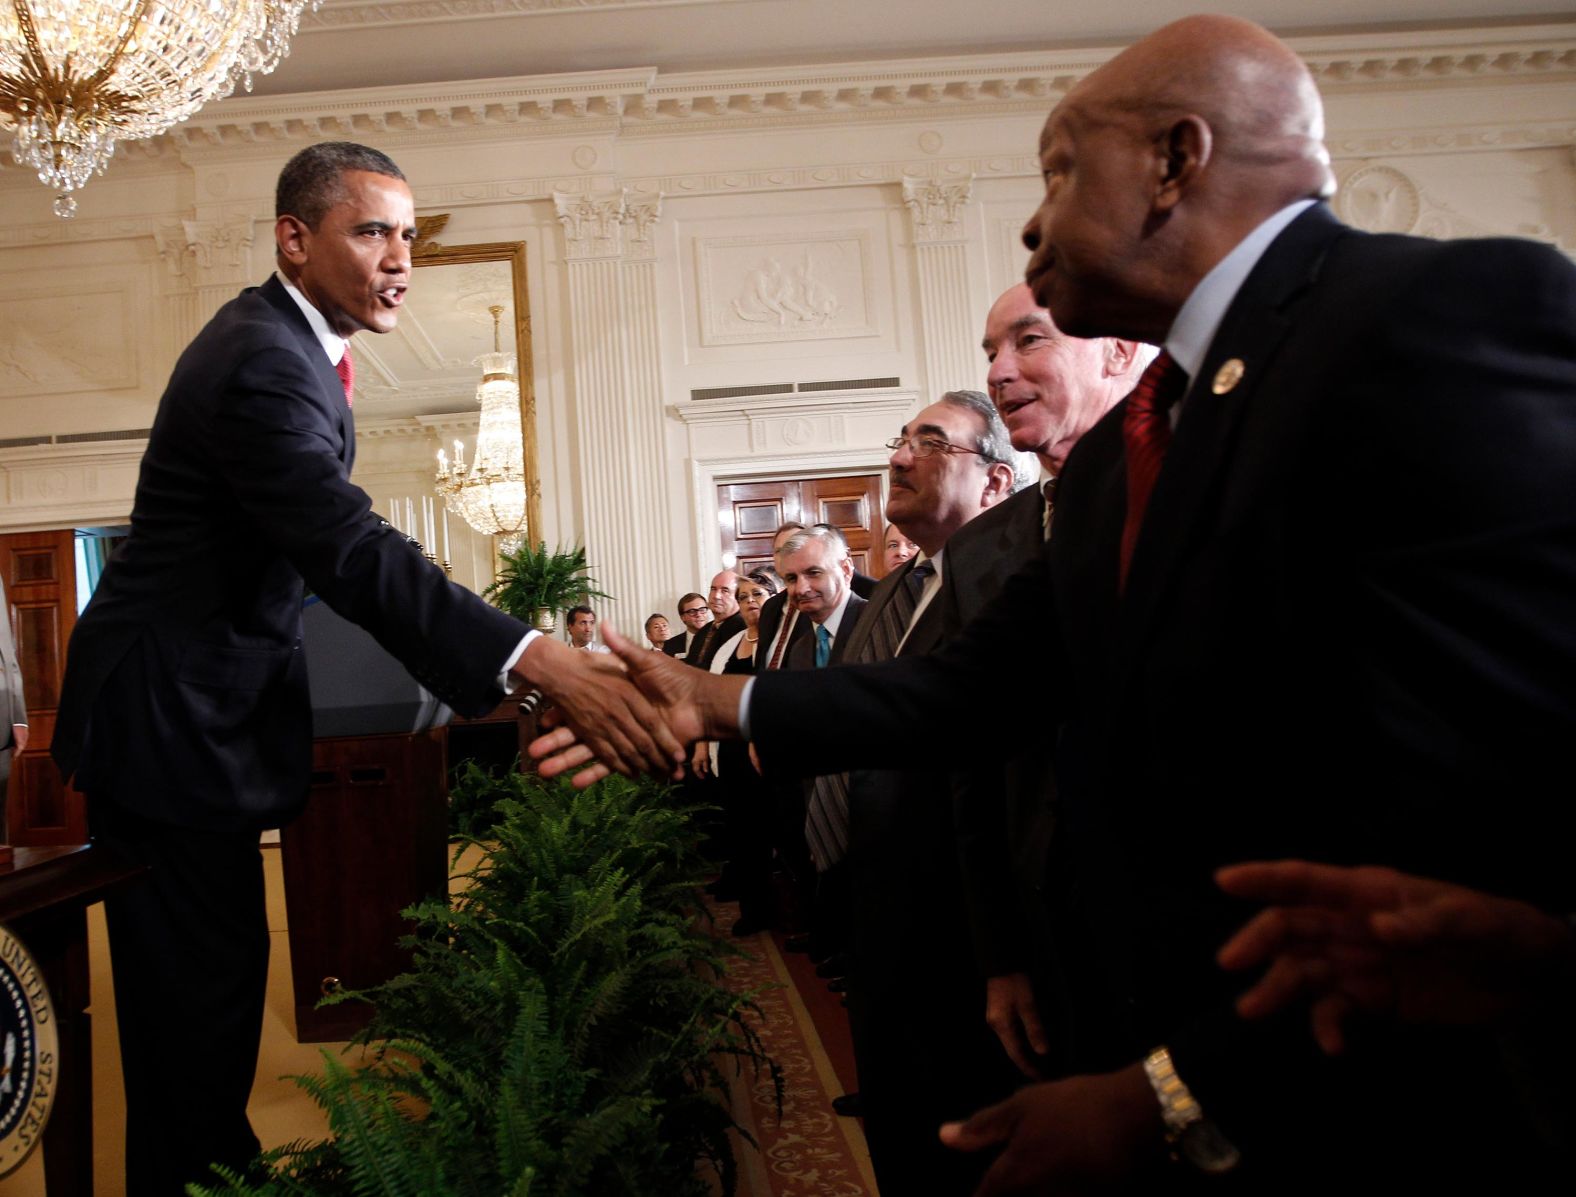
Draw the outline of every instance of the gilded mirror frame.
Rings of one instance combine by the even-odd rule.
[[[523,242],[499,242],[452,246],[442,245],[432,239],[447,221],[447,214],[418,217],[418,235],[412,250],[412,267],[467,264],[486,262],[509,262],[511,271],[516,357],[521,403],[522,457],[526,496],[526,539],[533,543],[541,538],[541,486],[539,477],[530,317],[527,281],[527,245]]]

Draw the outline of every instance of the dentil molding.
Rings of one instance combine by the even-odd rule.
[[[562,0],[343,0],[333,6],[302,14],[301,28],[304,33],[316,29],[357,29],[516,16],[561,15],[567,10],[607,11],[676,6],[690,7],[709,4],[741,3],[745,0],[574,0],[571,5]]]
[[[885,115],[974,116],[1012,110],[1041,111],[1121,48],[1109,47],[793,68],[665,74],[649,68],[261,97],[239,96],[211,105],[165,136],[190,149],[374,133],[397,145],[402,136],[462,132],[488,126],[543,127],[603,122],[628,137],[675,128],[743,128],[881,117]],[[1452,30],[1329,38],[1289,38],[1327,94],[1404,87],[1576,79],[1576,27],[1555,24],[1490,30]]]

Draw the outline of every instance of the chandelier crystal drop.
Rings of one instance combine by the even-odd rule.
[[[516,355],[499,350],[499,322],[504,306],[492,304],[489,308],[494,320],[494,351],[477,359],[484,373],[476,391],[481,409],[475,453],[469,466],[464,461],[462,442],[454,442],[455,458],[451,463],[443,450],[438,451],[437,493],[444,498],[447,507],[478,532],[518,540],[525,530],[526,500],[519,385],[516,376]]]
[[[58,194],[53,208],[58,216],[70,217],[77,207],[73,193],[106,167],[118,142],[155,136],[195,113],[208,102],[228,95],[239,81],[250,92],[254,76],[270,73],[287,53],[303,11],[316,10],[322,0],[0,0],[0,126],[10,125],[13,157]]]

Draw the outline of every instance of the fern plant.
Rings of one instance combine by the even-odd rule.
[[[768,1069],[780,1096],[782,1080],[746,1018],[755,1008],[751,994],[732,993],[724,983],[727,964],[741,950],[698,924],[694,893],[705,875],[690,817],[660,784],[609,779],[584,792],[515,774],[488,844],[466,836],[485,853],[452,904],[431,899],[405,912],[417,924],[412,970],[358,997],[375,1003],[375,1019],[359,1039],[371,1061],[356,1068],[327,1056],[323,1076],[297,1079],[330,1116],[331,1140],[291,1144],[264,1155],[262,1179],[223,1174],[224,1186],[207,1192],[255,1196],[293,1194],[479,1195],[700,1197],[714,1191],[702,1167],[712,1168],[726,1194],[736,1187],[726,1069]]]
[[[570,607],[593,598],[612,598],[597,587],[591,576],[584,546],[548,552],[544,542],[527,543],[514,552],[503,554],[497,579],[483,591],[482,595],[504,611],[525,622],[534,622],[540,612],[555,616]]]

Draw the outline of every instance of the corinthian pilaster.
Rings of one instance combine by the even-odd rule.
[[[154,228],[153,235],[158,256],[163,264],[161,297],[165,310],[161,325],[167,332],[167,357],[172,363],[216,310],[243,288],[254,283],[250,257],[256,221],[250,213],[238,212],[211,219],[177,219]]]
[[[662,468],[665,458],[653,234],[661,211],[661,196],[619,194],[555,195],[555,206],[564,231],[570,302],[573,382],[587,552],[602,588],[615,596],[609,608],[625,631],[638,635],[640,619],[665,592],[674,554]]]
[[[919,287],[919,306],[928,395],[933,396],[954,389],[982,389],[983,375],[976,348],[980,313],[974,312],[967,274],[967,252],[963,216],[972,191],[972,178],[943,181],[905,177],[903,181],[903,200],[909,212]]]

